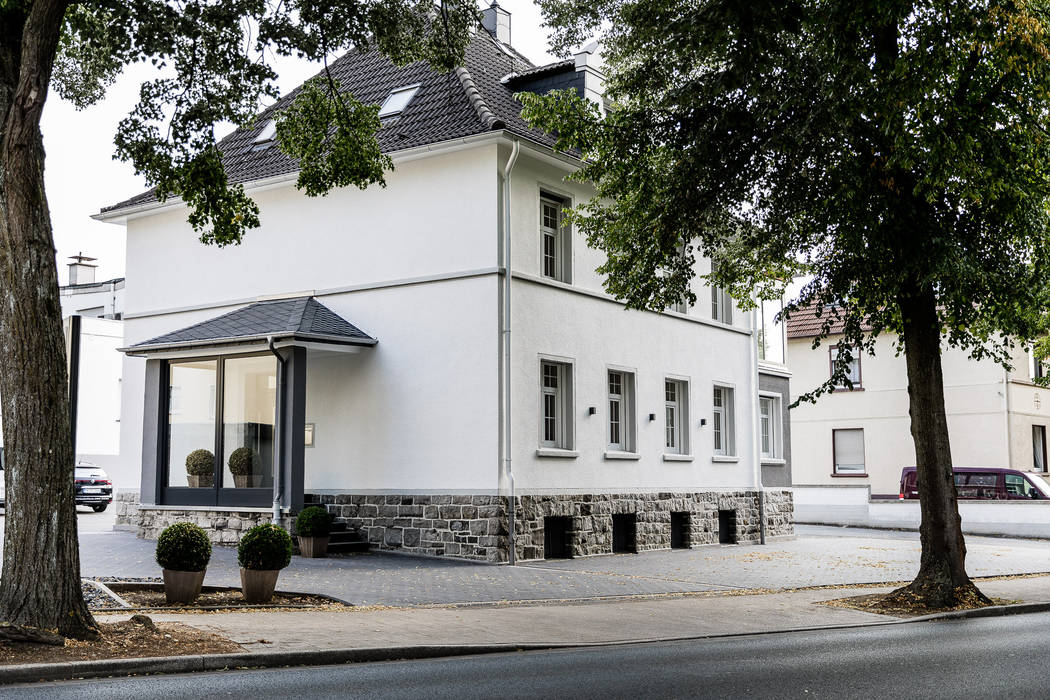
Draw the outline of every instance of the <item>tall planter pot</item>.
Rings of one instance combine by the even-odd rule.
[[[327,548],[330,538],[329,536],[311,536],[313,537],[298,536],[298,539],[301,555],[306,558],[321,558],[326,556]]]
[[[280,570],[264,570],[246,569],[242,567],[239,571],[242,585],[242,595],[245,601],[251,603],[268,603],[272,598]]]
[[[192,603],[199,597],[205,576],[207,570],[197,571],[181,571],[169,569],[163,569],[164,589],[167,603]]]
[[[256,488],[260,486],[262,479],[262,475],[256,474],[235,474],[233,477],[236,488]]]

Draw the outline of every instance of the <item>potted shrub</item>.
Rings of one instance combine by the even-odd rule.
[[[237,488],[259,487],[262,475],[257,472],[260,465],[259,457],[250,447],[240,447],[231,452],[228,462],[228,466]]]
[[[188,485],[193,488],[204,487],[212,487],[214,483],[214,456],[211,451],[204,449],[198,449],[188,453],[186,460],[186,466]]]
[[[271,600],[280,570],[286,567],[291,562],[292,544],[290,535],[282,528],[276,524],[268,523],[255,526],[247,531],[242,537],[238,546],[238,559],[244,600],[251,603],[265,603]]]
[[[296,532],[302,556],[309,558],[317,558],[324,557],[328,546],[332,520],[332,516],[325,508],[317,506],[310,506],[301,511],[298,515],[296,521]]]
[[[195,524],[184,522],[174,524],[166,528],[158,537],[156,549],[156,560],[163,570],[165,596],[168,603],[191,603],[199,596],[212,551],[212,547],[208,537],[204,530]]]

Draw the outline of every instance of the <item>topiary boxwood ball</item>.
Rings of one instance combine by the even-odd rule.
[[[156,561],[164,569],[180,571],[204,571],[208,565],[212,551],[212,546],[205,531],[195,524],[184,522],[171,525],[162,532],[157,541],[156,554]]]
[[[292,551],[292,541],[290,535],[281,527],[271,523],[254,526],[244,534],[238,545],[238,562],[241,567],[250,570],[278,570],[287,567],[291,561]]]
[[[253,474],[260,463],[258,455],[249,447],[241,447],[234,450],[229,456],[228,464],[231,474],[240,476]]]
[[[296,521],[296,534],[303,537],[324,537],[330,535],[331,524],[333,519],[332,516],[325,508],[317,506],[311,506],[306,508],[298,514]]]
[[[213,453],[205,449],[198,449],[189,453],[186,459],[186,470],[188,475],[195,476],[208,476],[214,474],[214,457]]]

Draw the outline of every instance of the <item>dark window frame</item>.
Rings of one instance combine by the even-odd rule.
[[[866,442],[864,435],[864,427],[843,427],[841,428],[833,428],[831,432],[832,442],[832,471],[831,476],[837,478],[868,478],[867,467]],[[835,433],[839,431],[852,431],[859,430],[862,435],[862,451],[864,462],[864,472],[843,472],[841,473],[837,471],[837,451],[835,445]]]
[[[165,505],[178,505],[224,507],[264,507],[273,502],[273,486],[254,488],[224,487],[223,482],[223,404],[224,398],[225,360],[266,356],[273,357],[272,353],[264,351],[252,352],[224,354],[212,354],[164,360],[162,364],[159,419],[161,427],[158,453],[158,503]],[[187,362],[212,361],[216,362],[216,385],[213,452],[214,458],[214,478],[212,488],[195,488],[187,486],[168,486],[170,470],[170,443],[171,439],[170,410],[171,365]],[[276,381],[280,387],[282,368],[281,363],[274,358],[276,365]],[[275,406],[275,423],[279,420],[279,406]],[[279,454],[273,456],[273,464],[279,464]],[[274,431],[275,435],[282,427],[275,424]]]
[[[854,349],[853,356],[857,363],[857,369],[858,381],[853,383],[853,388],[845,386],[835,385],[833,392],[864,391],[863,380],[863,370],[862,353],[859,346],[848,346]],[[843,344],[837,343],[828,347],[829,379],[834,373],[835,357],[835,353]]]

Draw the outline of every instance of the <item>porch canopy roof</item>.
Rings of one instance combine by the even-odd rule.
[[[283,345],[318,344],[334,348],[340,346],[374,346],[378,341],[347,321],[312,297],[299,297],[275,300],[260,301],[220,316],[120,349],[130,355],[143,355],[200,349],[213,349],[219,346],[234,347],[257,345],[272,340]]]

